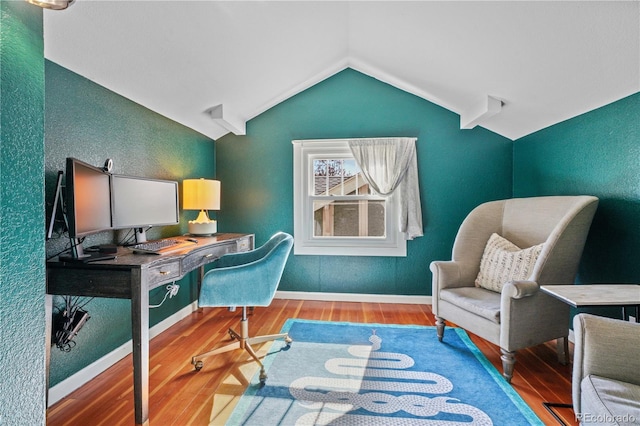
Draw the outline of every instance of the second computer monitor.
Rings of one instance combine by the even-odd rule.
[[[112,220],[114,229],[135,228],[144,228],[152,226],[174,225],[179,223],[179,208],[178,183],[174,181],[154,179],[121,175],[112,175],[112,203],[113,211]]]

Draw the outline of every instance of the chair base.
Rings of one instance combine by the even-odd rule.
[[[193,357],[191,361],[196,371],[200,371],[204,367],[203,359],[211,356],[220,354],[239,349],[243,349],[257,362],[260,367],[260,382],[262,386],[266,381],[267,377],[264,366],[254,350],[251,346],[258,344],[279,339],[284,339],[287,345],[291,344],[292,340],[287,333],[283,333],[250,337],[248,335],[248,320],[246,314],[246,308],[243,306],[241,325],[241,332],[239,333],[229,327],[228,332],[231,338],[236,341],[231,343],[204,353]]]

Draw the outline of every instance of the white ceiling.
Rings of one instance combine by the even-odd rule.
[[[461,115],[461,123],[478,124],[512,140],[640,91],[640,1],[467,1],[350,1],[125,1],[78,0],[66,11],[44,11],[45,54],[46,58],[146,107],[216,140],[229,132],[243,135],[246,122],[287,98],[344,69],[350,67],[433,102]]]

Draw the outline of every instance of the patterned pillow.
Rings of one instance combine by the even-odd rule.
[[[503,285],[509,281],[518,280],[524,280],[528,279],[533,269],[539,255],[543,247],[543,243],[525,249],[521,249],[516,245],[493,232],[486,245],[481,261],[479,273],[475,281],[476,287],[480,287],[497,292],[501,292]]]

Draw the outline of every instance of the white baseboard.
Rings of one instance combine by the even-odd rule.
[[[132,341],[128,341],[111,352],[49,389],[48,400],[49,407],[93,379],[132,352]],[[342,293],[300,292],[284,291],[277,291],[275,297],[279,299],[354,302],[387,303],[406,304],[431,304],[432,296],[389,295]],[[158,335],[197,310],[197,302],[193,302],[151,328],[149,333],[151,339]],[[574,332],[570,329],[569,340],[574,343]]]
[[[303,300],[318,301],[362,302],[379,303],[413,304],[431,304],[431,296],[418,296],[396,295],[368,294],[344,293],[299,292],[290,291],[277,291],[274,298],[281,299]]]
[[[49,389],[48,400],[48,405],[51,406],[99,375],[132,352],[132,340],[124,344]],[[297,292],[278,291],[275,297],[281,299],[357,302],[412,304],[431,304],[431,296],[378,295],[372,294],[332,293]],[[194,302],[152,327],[149,332],[150,338],[155,337],[176,323],[192,314],[197,308],[197,302]]]
[[[94,362],[61,382],[50,388],[48,396],[48,406],[52,405],[96,377],[132,352],[132,340],[129,341]],[[197,302],[193,302],[149,329],[149,333],[150,339],[155,337],[175,324],[185,318],[191,315],[197,308]]]

